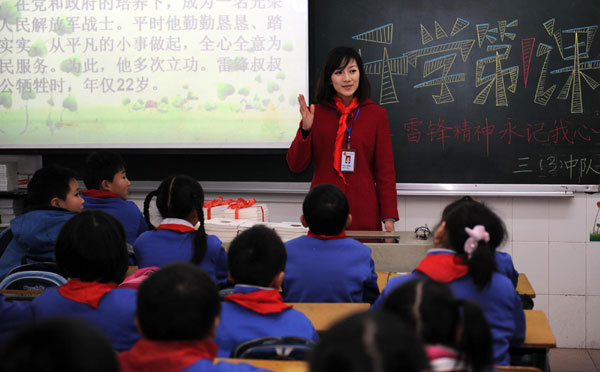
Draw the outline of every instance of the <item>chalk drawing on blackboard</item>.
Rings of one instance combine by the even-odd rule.
[[[581,80],[582,79],[594,90],[600,85],[597,81],[583,71],[590,70],[600,70],[600,60],[596,60],[580,61],[589,57],[589,52],[598,27],[594,25],[574,28],[563,31],[559,29],[555,31],[555,18],[545,21],[543,25],[549,35],[553,36],[555,43],[563,61],[573,61],[572,65],[564,67],[551,71],[550,74],[568,74],[568,78],[555,99],[566,100],[571,96],[570,112],[574,114],[583,113],[583,94]],[[574,38],[574,43],[570,45],[564,45],[563,35],[568,35],[572,34]],[[545,74],[547,70],[547,65],[545,62],[542,74]],[[566,55],[573,49],[572,55]],[[585,40],[580,42],[580,36]]]
[[[457,17],[457,18],[452,29],[450,36],[453,37],[460,32],[470,25],[470,22],[466,20],[459,17]]]
[[[524,87],[527,88],[528,78],[530,69],[531,59],[533,51],[535,44],[535,37],[531,38],[526,38],[521,40],[522,57],[523,69],[524,83]]]
[[[476,61],[476,88],[487,84],[474,99],[474,104],[485,104],[492,88],[494,85],[496,98],[495,102],[496,106],[508,106],[508,101],[506,93],[507,88],[513,95],[516,91],[519,70],[519,66],[511,66],[503,69],[501,61],[508,59],[512,46],[508,44],[499,44],[497,45],[489,45],[486,50],[489,52],[495,52],[495,56],[485,57]],[[483,74],[485,67],[490,64],[493,64],[495,68],[494,73],[484,76]],[[511,84],[505,88],[504,78],[507,74]],[[504,49],[503,54],[498,54],[501,49]]]
[[[544,43],[539,43],[536,53],[536,57],[540,57],[545,55],[545,57],[538,82],[534,99],[534,103],[544,106],[546,106],[554,91],[556,89],[556,85],[552,85],[549,89],[544,90],[545,83],[548,73],[548,68],[550,53],[552,51],[553,47]]]
[[[371,30],[352,36],[352,39],[371,42],[377,43],[390,44],[392,43],[393,35],[393,25],[394,24],[390,23]]]
[[[420,26],[421,28],[421,35],[422,45],[425,45],[434,40],[433,39],[433,38],[429,32],[426,28],[426,27],[421,24]]]
[[[382,62],[381,75],[380,103],[380,105],[388,104],[393,103],[397,103],[398,101],[392,76],[387,49],[384,47]]]
[[[508,24],[506,20],[503,20],[498,22],[499,26],[499,32],[501,41],[504,41],[504,37],[506,37],[512,40],[515,40],[516,34],[511,32],[507,32],[506,30],[507,28],[516,27],[518,26],[518,19],[515,19],[509,23]]]
[[[529,162],[530,158],[528,157],[519,157],[521,158],[517,158],[517,159],[519,163],[517,166],[517,170],[512,171],[513,174],[522,173],[531,173],[534,171],[530,169],[529,168]]]
[[[447,34],[439,24],[436,20],[435,23],[436,39],[438,40],[442,38],[447,38],[448,36]]]
[[[460,82],[465,80],[465,74],[463,73],[449,75],[448,73],[456,58],[456,53],[454,53],[426,61],[423,70],[423,76],[424,78],[436,71],[442,69],[442,77],[429,80],[414,86],[414,88],[421,88],[440,85],[440,95],[431,95],[436,104],[441,104],[453,102],[454,98],[447,84]]]

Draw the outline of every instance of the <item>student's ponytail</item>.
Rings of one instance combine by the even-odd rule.
[[[205,231],[204,224],[204,217],[202,205],[203,205],[203,197],[202,197],[199,204],[196,207],[199,223],[200,225],[198,229],[194,234],[193,254],[191,262],[197,264],[199,264],[204,258],[208,249],[207,244],[207,235]]]
[[[147,195],[144,201],[143,208],[143,214],[146,222],[149,228],[153,230],[156,228],[151,222],[150,214],[149,210],[150,204],[153,198],[158,194],[158,190],[154,190],[147,194]]]
[[[457,346],[459,353],[465,360],[467,365],[471,367],[473,371],[480,371],[487,370],[493,364],[493,349],[492,338],[489,325],[481,309],[476,303],[466,300],[456,300],[457,311],[459,318],[456,324],[458,325],[457,333],[458,337]]]
[[[484,289],[491,281],[493,273],[496,268],[495,256],[493,251],[486,242],[480,241],[477,247],[467,262],[469,268],[469,272],[478,290]]]

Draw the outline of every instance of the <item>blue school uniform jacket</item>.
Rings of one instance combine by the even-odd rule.
[[[120,351],[129,350],[140,337],[134,321],[136,306],[136,290],[125,288],[115,288],[102,296],[98,308],[63,297],[58,291],[58,287],[52,287],[47,289],[40,295],[32,301],[33,318],[42,318],[62,316],[70,316],[83,319],[96,327],[105,334],[115,350]]]
[[[280,312],[266,314],[262,314],[236,303],[223,301],[219,325],[217,329],[215,341],[219,347],[217,357],[229,357],[231,352],[241,343],[252,339],[271,336],[276,337],[297,336],[316,342],[318,338],[317,332],[309,319],[301,312],[292,308],[286,309]],[[265,288],[252,286],[236,285],[232,293],[251,293]]]
[[[137,239],[133,245],[135,255],[140,268],[155,266],[160,267],[173,262],[181,261],[190,262],[193,255],[193,248],[194,232],[182,232],[166,229],[145,232]],[[204,258],[199,265],[216,283],[223,283],[227,282],[227,254],[222,245],[221,241],[215,235],[207,235],[207,251]]]
[[[235,363],[223,362],[225,361],[214,363],[208,359],[202,359],[197,362],[189,367],[180,372],[269,372],[269,370],[262,369],[251,365],[246,363]]]
[[[512,283],[515,288],[516,288],[518,281],[519,273],[515,268],[510,254],[503,252],[495,251],[495,258],[497,266],[497,271],[502,274],[506,276]]]
[[[448,283],[455,296],[460,299],[467,299],[479,304],[487,319],[491,329],[493,344],[494,365],[510,365],[509,347],[522,345],[525,337],[525,316],[520,299],[511,282],[505,275],[494,272],[490,283],[482,291],[478,290],[470,276],[467,274]],[[385,298],[393,289],[410,280],[426,274],[416,270],[409,275],[392,278],[387,284],[381,295],[371,308],[380,308],[383,304]],[[438,255],[456,255],[453,251],[442,249],[433,249],[428,252],[427,256]]]
[[[287,256],[288,256],[283,284],[283,298],[287,302],[373,302],[379,294],[377,279],[371,254],[371,249],[365,245],[351,238],[332,239],[326,240],[308,236],[301,236],[286,243]]]
[[[31,301],[7,301],[3,295],[0,295],[0,341],[4,340],[7,335],[15,328],[32,320]]]
[[[64,224],[76,214],[63,209],[51,208],[46,209],[35,210],[24,213],[11,221],[11,229],[13,234],[13,238],[0,258],[0,278],[2,278],[14,267],[21,265],[21,260],[24,255],[29,255],[48,258],[55,260],[55,243],[60,230]]]
[[[123,200],[118,197],[95,197],[87,196],[82,193],[82,197],[84,200],[84,210],[100,210],[112,215],[121,222],[125,230],[127,243],[133,245],[137,237],[149,229],[143,215],[138,207],[134,202]]]

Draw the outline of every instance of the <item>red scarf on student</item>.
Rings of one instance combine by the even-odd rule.
[[[417,267],[416,270],[425,274],[436,281],[447,283],[464,276],[468,273],[468,267],[461,258],[453,254],[448,254],[443,253],[439,254],[428,254],[420,263]]]
[[[323,240],[330,240],[341,239],[346,237],[346,233],[345,230],[340,233],[336,235],[326,235],[316,234],[309,230],[307,234],[307,236]]]
[[[156,230],[160,230],[164,229],[169,230],[176,231],[184,233],[185,232],[189,232],[196,231],[193,227],[185,226],[187,225],[175,224],[162,224],[157,227],[156,226]]]
[[[259,290],[247,293],[235,293],[224,296],[224,301],[233,302],[261,314],[279,313],[286,309],[293,307],[284,303],[281,294],[275,290]]]
[[[347,128],[346,124],[347,118],[351,111],[358,107],[358,102],[356,97],[354,97],[347,107],[343,102],[341,98],[336,95],[334,97],[334,101],[337,111],[341,113],[340,119],[339,119],[335,142],[333,158],[333,167],[342,178],[345,183],[345,178],[341,170],[341,158],[342,144],[345,134]]]
[[[111,192],[98,190],[96,189],[91,189],[87,190],[82,190],[82,194],[89,197],[104,198],[118,198],[120,197],[116,194]]]
[[[136,343],[132,349],[119,354],[119,361],[122,372],[134,372],[138,371],[151,372],[171,372],[180,371],[187,368],[201,359],[209,359],[212,361],[216,356],[218,348],[215,342],[209,339],[202,340],[168,341],[156,341],[143,338]]]
[[[85,282],[76,279],[72,279],[58,288],[59,294],[66,298],[80,303],[87,304],[95,308],[97,308],[102,297],[108,292],[118,286],[116,283]]]

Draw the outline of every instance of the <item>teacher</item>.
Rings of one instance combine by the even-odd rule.
[[[351,230],[370,230],[381,231],[383,222],[386,231],[394,231],[394,223],[398,218],[394,163],[387,111],[369,98],[370,86],[365,74],[362,60],[357,51],[349,47],[336,47],[328,53],[318,81],[315,97],[318,103],[308,106],[302,93],[298,98],[302,119],[300,126],[286,156],[289,168],[294,172],[300,172],[307,168],[312,161],[314,168],[311,188],[318,184],[327,183],[334,184],[342,190],[348,199],[352,219]]]

